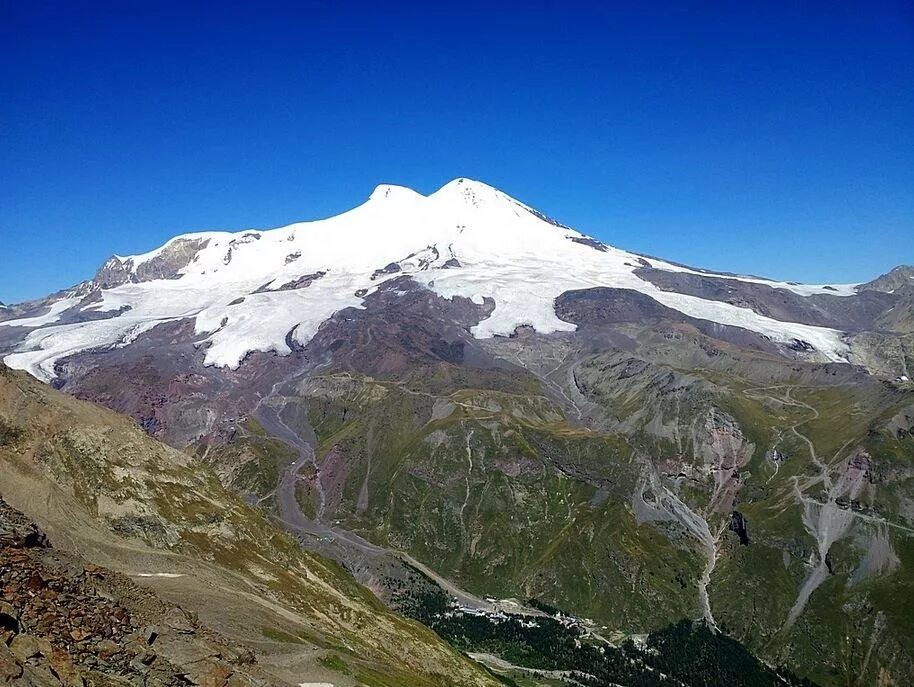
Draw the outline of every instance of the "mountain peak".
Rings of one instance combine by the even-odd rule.
[[[458,202],[478,207],[496,201],[506,201],[518,205],[523,205],[498,189],[481,181],[462,177],[451,180],[429,195],[425,196],[408,187],[395,184],[379,184],[368,197],[370,201],[389,200],[398,201],[402,200],[411,201],[422,199],[450,202]]]
[[[401,200],[412,201],[418,199],[424,198],[421,194],[410,188],[404,186],[392,184],[379,184],[369,196],[369,200],[373,201],[386,200],[390,200],[397,201]]]
[[[859,291],[878,291],[888,293],[893,293],[897,290],[914,286],[914,266],[910,265],[899,265],[888,272],[858,287]]]
[[[493,192],[500,193],[502,192],[490,185],[480,181],[464,177],[458,177],[448,182],[438,189],[437,193],[462,192],[469,190],[476,192]]]
[[[461,177],[448,182],[428,197],[438,200],[455,201],[468,205],[478,207],[500,201],[519,205],[518,201],[492,186],[479,181]]]

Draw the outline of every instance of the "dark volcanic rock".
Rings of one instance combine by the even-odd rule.
[[[625,324],[656,328],[660,325],[688,324],[706,336],[747,348],[777,353],[778,347],[763,336],[739,327],[723,325],[690,317],[676,310],[666,307],[647,295],[633,290],[601,287],[568,291],[556,298],[554,305],[557,316],[562,320],[583,326],[606,327]]]
[[[444,363],[460,364],[466,360],[468,348],[479,348],[467,331],[490,313],[493,304],[478,305],[465,298],[445,299],[419,285],[407,276],[401,276],[386,282],[364,300],[364,309],[348,308],[338,312],[324,324],[304,349],[305,355],[316,360],[334,359],[337,364],[371,374],[388,373],[417,365]],[[474,355],[485,356],[479,349]]]
[[[598,287],[589,289],[569,291],[562,294],[555,300],[556,315],[562,320],[580,325],[589,324],[610,324],[648,322],[666,319],[681,321],[685,319],[684,315],[661,304],[649,296],[633,290],[604,287]]]
[[[310,287],[312,283],[322,278],[326,275],[326,271],[317,271],[319,272],[304,275],[294,280],[287,282],[276,288],[268,288],[270,284],[265,284],[257,289],[255,293],[278,291],[285,291]]]
[[[399,264],[394,262],[387,265],[383,268],[378,269],[373,272],[370,279],[375,280],[382,276],[399,272],[402,270]]]
[[[747,526],[747,522],[742,514],[738,511],[732,511],[728,529],[738,535],[741,545],[748,546],[750,542]]]
[[[606,252],[608,247],[604,244],[594,239],[587,237],[583,237],[570,236],[569,239],[573,242],[587,246],[601,252]]]
[[[661,289],[727,303],[746,308],[773,319],[829,327],[851,332],[877,328],[876,319],[891,308],[897,300],[897,296],[872,290],[862,291],[856,295],[842,296],[827,294],[818,294],[803,296],[792,291],[767,285],[718,276],[667,271],[660,269],[644,267],[634,271],[636,275]]]
[[[198,627],[195,617],[167,603],[122,575],[52,549],[45,534],[34,524],[0,498],[0,683],[21,686],[149,685],[176,687],[192,684],[242,687],[256,682],[220,656],[244,654],[248,666],[255,661],[249,650],[236,652],[216,641],[216,635]],[[177,666],[169,652],[176,649],[175,636],[191,637],[188,641],[196,641],[199,630],[209,634],[192,649],[182,647],[177,654],[208,656],[206,665]],[[150,627],[163,627],[171,634],[163,652],[158,631]]]

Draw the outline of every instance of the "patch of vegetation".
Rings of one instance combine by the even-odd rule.
[[[529,606],[545,613],[551,616],[557,616],[562,612],[557,608],[536,598],[532,598],[527,601]]]
[[[143,541],[161,545],[167,544],[168,538],[168,531],[158,518],[151,516],[129,515],[116,518],[110,521],[110,526],[113,531],[121,536],[137,538]]]
[[[0,446],[9,446],[14,444],[20,440],[24,435],[24,430],[18,426],[10,424],[0,418]]]
[[[395,381],[348,377],[349,397],[308,395],[309,416],[319,439],[318,457],[334,449],[346,458],[348,469],[336,518],[375,542],[408,552],[477,595],[533,598],[549,609],[561,608],[626,633],[660,631],[684,617],[697,617],[698,582],[704,560],[694,538],[675,522],[637,522],[630,504],[640,481],[641,461],[649,459],[685,503],[706,517],[713,532],[727,525],[730,506],[709,510],[715,479],[707,476],[708,416],[724,414],[736,423],[742,461],[734,506],[747,519],[752,545],[740,547],[738,538],[724,528],[709,592],[717,624],[749,650],[827,684],[841,684],[860,672],[863,661],[836,677],[817,666],[842,662],[854,641],[866,651],[877,614],[888,627],[880,636],[912,636],[903,595],[904,562],[896,573],[844,592],[864,550],[855,545],[861,524],[832,550],[835,581],[822,585],[791,632],[781,630],[808,572],[806,562],[815,547],[793,487],[819,473],[805,438],[814,442],[816,454],[836,470],[851,452],[865,451],[873,461],[868,484],[852,507],[905,526],[913,480],[904,481],[914,446],[914,434],[885,426],[912,399],[887,385],[829,380],[817,366],[796,366],[784,371],[763,356],[746,369],[727,352],[716,351],[703,369],[663,345],[655,362],[621,354],[598,357],[575,367],[575,383],[585,396],[623,422],[617,433],[586,431],[562,419],[561,414],[521,372],[512,381],[478,370],[461,372],[445,368]],[[881,665],[897,665],[909,642],[876,641],[863,680],[868,680]],[[846,603],[862,599],[874,607],[852,612]],[[381,402],[359,386],[388,389]],[[903,562],[905,542],[892,544]],[[775,464],[768,452],[775,447],[783,456]]]
[[[580,626],[552,618],[534,618],[518,615],[492,616],[464,612],[454,605],[443,591],[426,587],[421,592],[414,594],[402,610],[430,627],[461,650],[494,654],[513,664],[535,670],[568,672],[577,683],[590,687],[623,684],[633,687],[662,687],[666,685],[702,685],[706,687],[730,687],[737,684],[746,687],[813,687],[814,683],[794,675],[784,668],[770,668],[754,656],[739,641],[708,629],[706,624],[684,620],[649,634],[643,648],[628,639],[618,648],[586,634]]]
[[[335,449],[347,458],[348,470],[337,515],[347,528],[366,533],[369,538],[435,564],[435,569],[476,594],[503,596],[523,594],[583,616],[613,620],[614,626],[631,632],[655,629],[694,613],[700,565],[690,540],[672,541],[656,526],[639,526],[627,505],[639,475],[632,447],[622,436],[585,431],[564,421],[547,398],[510,393],[477,377],[478,386],[454,391],[436,400],[424,394],[408,393],[386,381],[387,392],[381,403],[349,403],[334,397],[309,398],[309,419],[318,437],[318,459]],[[298,493],[303,509],[309,508],[308,494]],[[605,593],[617,589],[633,590],[630,594]],[[368,396],[351,391],[354,398]],[[354,390],[355,377],[347,380]]]
[[[304,644],[305,642],[300,638],[292,634],[276,628],[266,626],[261,628],[261,633],[264,637],[273,641],[292,644]]]
[[[347,663],[336,654],[332,653],[321,657],[317,660],[321,665],[329,669],[344,675],[350,675],[351,671]]]

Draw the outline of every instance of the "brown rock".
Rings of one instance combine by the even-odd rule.
[[[28,634],[15,635],[9,647],[13,655],[20,660],[24,661],[35,656],[41,655],[46,650],[50,654],[50,644]]]
[[[225,665],[220,663],[207,662],[201,666],[200,672],[193,675],[196,683],[202,687],[226,687],[229,680],[235,673]]]
[[[121,652],[121,647],[115,642],[109,639],[105,639],[98,642],[95,647],[98,656],[104,660],[108,660],[113,656]]]
[[[54,649],[48,657],[51,667],[62,683],[68,687],[81,687],[84,683],[77,669],[74,665],[68,653],[60,649]]]
[[[82,628],[74,628],[69,634],[75,642],[80,642],[91,637],[92,633],[86,629]]]
[[[19,678],[23,672],[22,666],[17,659],[5,645],[0,644],[0,680],[7,681],[13,680]]]
[[[44,586],[44,579],[37,573],[33,573],[28,579],[25,584],[26,590],[34,594],[40,591]]]

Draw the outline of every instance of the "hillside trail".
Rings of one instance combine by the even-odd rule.
[[[811,463],[818,471],[811,477],[791,475],[793,496],[802,509],[801,515],[804,528],[815,541],[815,549],[807,564],[811,569],[803,583],[780,631],[788,632],[805,609],[812,595],[831,573],[829,554],[832,545],[847,535],[855,519],[878,525],[885,525],[913,533],[911,529],[880,517],[858,512],[837,503],[841,496],[858,487],[863,475],[853,476],[846,464],[842,470],[841,457],[854,440],[848,440],[838,449],[830,462],[824,461],[809,436],[800,430],[801,426],[814,422],[822,417],[817,408],[793,396],[794,391],[802,387],[793,385],[744,389],[744,395],[759,400],[766,399],[776,404],[807,410],[809,415],[796,419],[787,430],[806,446]],[[821,486],[821,500],[810,495],[808,490]],[[755,393],[782,390],[782,395]],[[832,479],[835,470],[840,471],[837,479]]]
[[[819,470],[819,474],[806,478],[800,487],[801,478],[795,475],[791,477],[794,495],[801,504],[812,502],[818,505],[822,505],[806,494],[807,490],[819,484],[823,484],[823,492],[827,495],[833,493],[837,487],[832,481],[831,474],[833,468],[819,457],[812,441],[798,429],[802,425],[820,418],[819,411],[812,406],[793,397],[790,393],[796,389],[805,388],[795,385],[781,385],[770,387],[758,387],[745,390],[744,394],[757,399],[751,392],[762,390],[785,389],[784,398],[768,395],[763,396],[777,403],[805,408],[813,414],[809,417],[801,419],[791,425],[788,430],[800,439],[808,448],[812,462]],[[914,535],[914,529],[894,522],[883,517],[851,510],[849,512],[853,518],[876,525],[881,525]],[[831,462],[835,463],[855,440],[850,438],[835,452]]]
[[[791,476],[794,495],[803,510],[802,517],[804,528],[816,543],[816,549],[808,564],[813,567],[802,584],[780,632],[788,631],[802,613],[814,591],[823,583],[830,573],[828,555],[831,545],[843,536],[849,528],[852,518],[847,515],[850,511],[839,509],[835,503],[836,497],[830,467],[819,457],[813,441],[798,428],[821,418],[818,409],[791,396],[796,386],[785,385],[781,386],[755,388],[744,390],[744,395],[757,400],[767,399],[777,405],[799,408],[808,411],[809,415],[796,419],[786,430],[806,446],[811,463],[818,469],[817,475],[804,480],[801,487],[801,479],[798,475]],[[805,491],[820,483],[826,499],[823,504],[806,495]],[[772,391],[783,390],[782,395],[758,394],[753,392]]]

